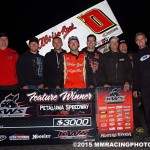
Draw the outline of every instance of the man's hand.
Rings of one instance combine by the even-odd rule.
[[[43,83],[42,85],[41,83],[38,87],[38,89],[43,89],[44,87]]]
[[[123,90],[126,91],[128,91],[130,88],[130,86],[129,82],[125,82]]]
[[[134,98],[138,98],[138,92],[137,91],[133,91],[133,96]]]
[[[56,89],[60,89],[60,86],[56,86]]]
[[[28,86],[23,86],[22,89],[29,89]]]
[[[104,86],[105,88],[110,87],[112,87],[110,85],[106,84]]]

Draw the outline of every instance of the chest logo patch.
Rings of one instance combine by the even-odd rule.
[[[140,60],[140,61],[144,61],[147,60],[150,56],[150,55],[145,55],[141,57]]]

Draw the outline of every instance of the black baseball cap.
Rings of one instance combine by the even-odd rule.
[[[37,37],[31,37],[29,40],[29,45],[31,42],[35,42],[39,44],[39,41]]]
[[[0,33],[0,37],[8,37],[6,33]]]

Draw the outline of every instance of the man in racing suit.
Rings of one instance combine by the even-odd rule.
[[[75,36],[71,36],[68,41],[68,47],[70,48],[70,52],[69,53],[65,53],[60,59],[60,63],[57,75],[57,84],[56,88],[86,88],[90,87],[92,88],[94,84],[93,78],[93,74],[92,69],[88,60],[85,53],[80,53],[78,49],[80,45],[79,42],[78,38]],[[62,85],[59,83],[63,83],[63,85]]]

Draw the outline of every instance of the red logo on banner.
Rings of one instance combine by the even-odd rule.
[[[73,30],[77,28],[77,26],[76,28],[72,22],[71,25],[69,27],[63,26],[61,30],[57,32],[52,32],[51,35],[44,35],[43,37],[39,38],[39,42],[40,44],[39,49],[40,49],[46,45],[50,42],[51,42],[51,41],[54,37],[63,35],[64,40],[68,34]]]
[[[84,14],[78,17],[81,20],[92,30],[96,33],[98,34],[104,32],[107,28],[107,30],[115,26],[115,22],[114,24],[103,12],[98,9],[93,9]]]

